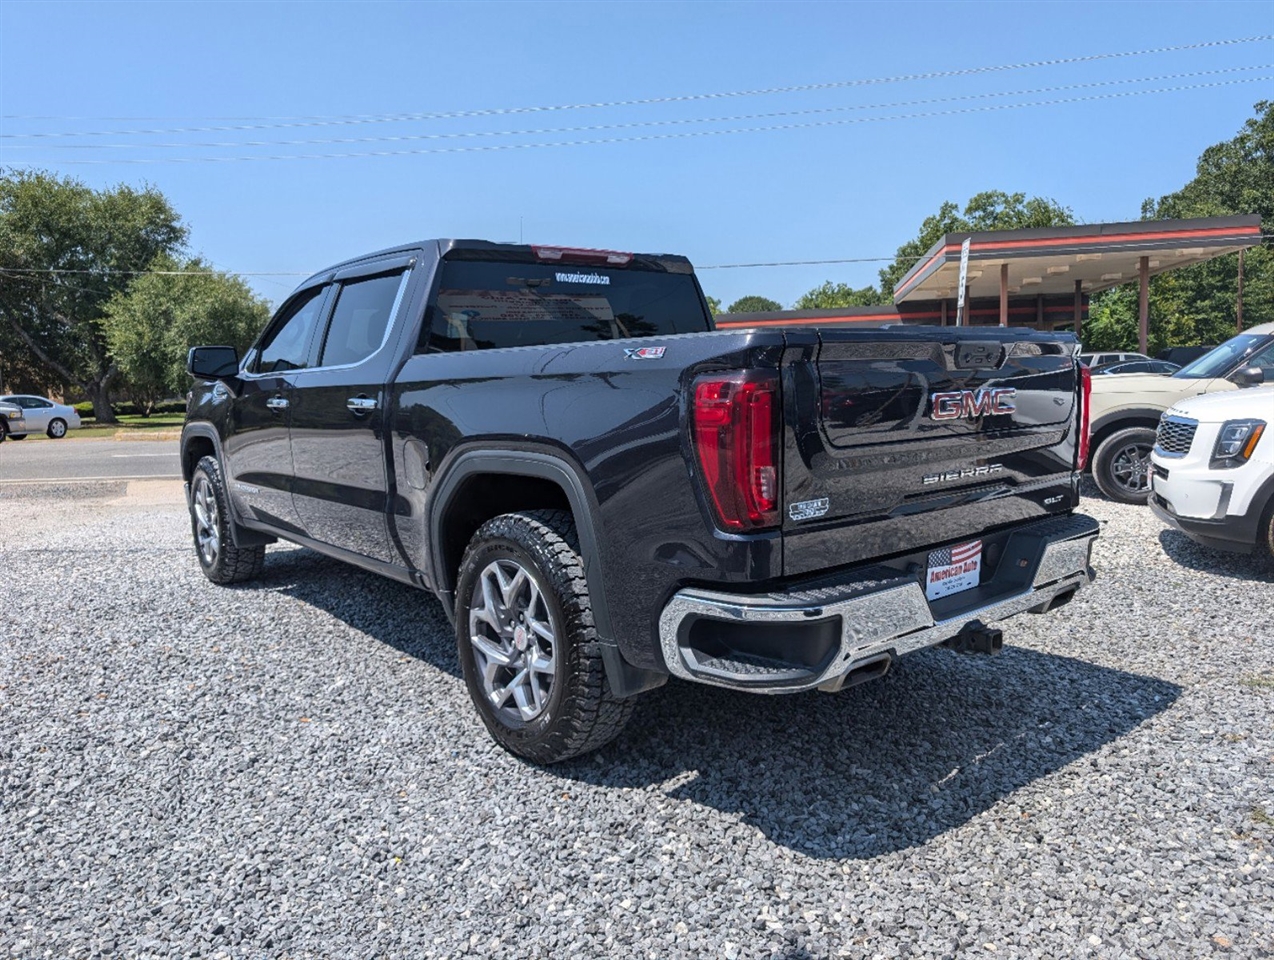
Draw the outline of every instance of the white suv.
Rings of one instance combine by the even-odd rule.
[[[1254,388],[1188,398],[1175,404],[1163,414],[1151,455],[1149,504],[1156,515],[1201,545],[1248,554],[1255,549],[1274,551],[1274,385]]]

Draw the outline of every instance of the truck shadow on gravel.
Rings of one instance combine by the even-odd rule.
[[[887,678],[833,695],[814,693],[777,697],[749,695],[673,681],[641,702],[627,733],[596,756],[549,768],[551,773],[600,786],[646,789],[673,780],[666,794],[740,816],[778,844],[810,857],[865,859],[918,846],[966,822],[1028,784],[1087,757],[1169,707],[1182,691],[1174,684],[1065,657],[1008,647],[998,658],[962,656],[938,648],[903,659]],[[1025,797],[998,812],[1029,831],[1032,817],[1047,811],[1036,797]]]
[[[832,695],[813,693],[773,697],[745,694],[677,681],[641,697],[626,733],[598,753],[542,770],[540,775],[612,789],[656,790],[739,817],[790,850],[818,858],[869,858],[918,846],[971,819],[1028,784],[1089,756],[1169,707],[1182,691],[1174,684],[1070,658],[1009,646],[996,658],[929,650],[902,659],[886,678]],[[453,636],[439,604],[425,593],[302,549],[270,551],[264,573],[252,588],[278,591],[325,611],[350,626],[453,677],[460,677]],[[1028,796],[1001,813],[1028,827],[1044,805]],[[462,686],[455,693],[471,709]]]
[[[291,596],[327,613],[359,631],[394,649],[423,661],[453,677],[461,677],[454,636],[440,604],[432,595],[407,585],[367,572],[303,548],[275,548],[268,553],[263,575],[250,584],[250,588],[271,590]]]
[[[1159,541],[1167,557],[1179,565],[1192,570],[1245,581],[1264,583],[1274,582],[1274,561],[1259,554],[1246,555],[1215,550],[1197,544],[1177,530],[1165,529],[1159,533]]]

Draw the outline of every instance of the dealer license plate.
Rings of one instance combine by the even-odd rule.
[[[983,543],[981,539],[930,552],[929,556],[926,584],[926,598],[931,601],[976,587],[980,580]]]

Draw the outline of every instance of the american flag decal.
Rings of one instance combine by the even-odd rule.
[[[960,563],[978,558],[981,554],[983,545],[981,539],[971,542],[933,551],[930,556],[930,564],[936,566],[943,566]]]

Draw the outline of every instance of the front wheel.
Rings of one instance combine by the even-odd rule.
[[[58,418],[54,418],[49,424],[46,432],[49,438],[54,439],[61,439],[67,434],[67,424],[65,420]]]
[[[1150,455],[1155,443],[1156,435],[1154,430],[1146,427],[1134,427],[1121,430],[1104,440],[1094,455],[1092,469],[1093,478],[1101,492],[1111,499],[1124,504],[1146,504],[1149,498],[1149,481]]]
[[[565,511],[529,511],[498,516],[482,525],[471,540],[461,564],[457,583],[456,625],[458,652],[468,691],[488,731],[498,743],[513,754],[544,765],[565,760],[597,749],[619,735],[630,717],[633,701],[614,698],[606,682],[573,518]]]
[[[219,462],[213,456],[205,456],[198,463],[191,479],[190,509],[195,548],[201,568],[209,580],[220,585],[243,582],[257,577],[263,569],[265,546],[240,547],[235,545],[230,528],[230,519],[227,496]]]

